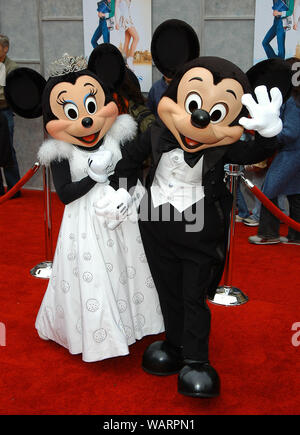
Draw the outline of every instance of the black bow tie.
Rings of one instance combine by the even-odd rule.
[[[160,150],[163,154],[177,148],[182,149],[180,145],[176,139],[169,130],[167,130],[162,134],[161,139]],[[195,166],[203,155],[205,150],[201,150],[197,152],[193,153],[190,153],[183,150],[184,154],[184,159],[187,164],[192,168]]]

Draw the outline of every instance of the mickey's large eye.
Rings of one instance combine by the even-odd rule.
[[[88,113],[91,115],[95,114],[97,111],[97,104],[96,99],[92,96],[91,96],[87,98],[85,102],[85,106]]]
[[[188,113],[191,114],[196,110],[199,109],[201,109],[202,105],[202,100],[199,94],[198,94],[194,92],[188,95],[185,102],[185,108]]]
[[[211,123],[214,124],[221,122],[226,116],[228,112],[228,108],[225,104],[221,103],[218,104],[217,104],[211,109],[210,113]]]
[[[79,112],[77,106],[73,103],[68,103],[64,105],[64,111],[66,116],[71,120],[77,120],[79,115]]]

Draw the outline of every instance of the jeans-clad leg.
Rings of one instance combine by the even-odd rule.
[[[250,213],[248,209],[247,204],[243,195],[242,190],[241,192],[240,181],[237,188],[237,201],[238,215],[242,218],[248,218],[250,215]]]
[[[98,40],[101,38],[102,34],[102,21],[100,18],[99,23],[99,24],[97,28],[94,33],[94,34],[91,40],[91,43],[94,49],[95,48],[98,46]]]
[[[277,33],[277,25],[276,20],[275,18],[272,26],[267,33],[264,38],[262,44],[268,58],[276,58],[277,56],[274,51],[270,44],[270,43],[275,37]]]
[[[103,39],[104,43],[109,43],[110,41],[110,33],[108,29],[107,22],[104,18],[102,25],[102,27]]]
[[[286,32],[283,27],[282,19],[278,19],[277,28],[277,35],[278,53],[278,57],[284,59],[285,59],[285,40]]]

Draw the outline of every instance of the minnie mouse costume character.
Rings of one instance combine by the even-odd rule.
[[[153,59],[161,73],[173,79],[158,105],[159,121],[137,140],[123,148],[123,160],[118,162],[110,182],[112,188],[118,189],[121,179],[126,178],[128,191],[135,184],[139,165],[152,153],[153,166],[150,172],[148,194],[142,200],[140,207],[140,229],[151,272],[158,291],[166,329],[166,340],[152,343],[144,353],[142,366],[146,372],[156,375],[168,375],[179,372],[178,381],[178,393],[194,397],[213,397],[218,395],[220,390],[219,376],[209,361],[210,312],[205,300],[208,294],[214,294],[223,272],[232,200],[224,182],[224,163],[248,164],[261,161],[273,153],[277,146],[276,137],[282,127],[279,112],[283,96],[277,86],[286,94],[290,85],[290,69],[279,59],[264,62],[252,68],[247,75],[229,61],[215,57],[199,57],[199,44],[197,36],[190,26],[180,20],[168,20],[160,25],[154,33],[151,48]],[[100,200],[96,205],[96,212],[100,215],[116,219],[118,202],[107,204]],[[247,142],[240,140],[245,128],[257,130],[255,141]],[[251,96],[253,88],[258,102]],[[127,200],[132,201],[128,192]]]
[[[65,205],[64,213],[56,248],[51,278],[36,320],[36,327],[41,338],[52,340],[67,348],[72,355],[82,353],[82,359],[87,362],[129,354],[128,346],[145,335],[163,332],[163,323],[158,298],[144,252],[137,221],[128,220],[115,232],[110,231],[103,219],[99,219],[95,214],[93,203],[100,198],[105,197],[108,182],[107,178],[120,158],[122,146],[136,135],[136,124],[129,115],[118,116],[118,109],[111,96],[111,91],[122,82],[125,70],[124,58],[113,45],[104,44],[94,50],[90,58],[88,70],[82,59],[66,56],[54,64],[54,73],[47,82],[36,72],[22,67],[8,77],[6,93],[14,111],[24,117],[37,117],[43,114],[45,129],[53,138],[43,143],[38,153],[40,162],[45,165],[50,165],[57,194]]]

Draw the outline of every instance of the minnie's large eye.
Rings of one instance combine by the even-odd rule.
[[[211,110],[210,113],[211,123],[214,124],[221,122],[226,116],[228,112],[228,108],[225,104],[219,103],[220,104],[216,104]]]
[[[91,96],[87,98],[85,102],[85,106],[88,113],[91,115],[95,114],[97,111],[97,104],[96,99],[92,96]]]
[[[185,108],[188,113],[191,114],[196,110],[199,109],[201,109],[202,105],[202,100],[199,94],[198,94],[194,92],[194,93],[189,94],[185,102]]]
[[[65,115],[71,120],[77,120],[79,116],[79,114],[77,106],[73,103],[67,103],[66,105],[65,103],[64,109]]]

